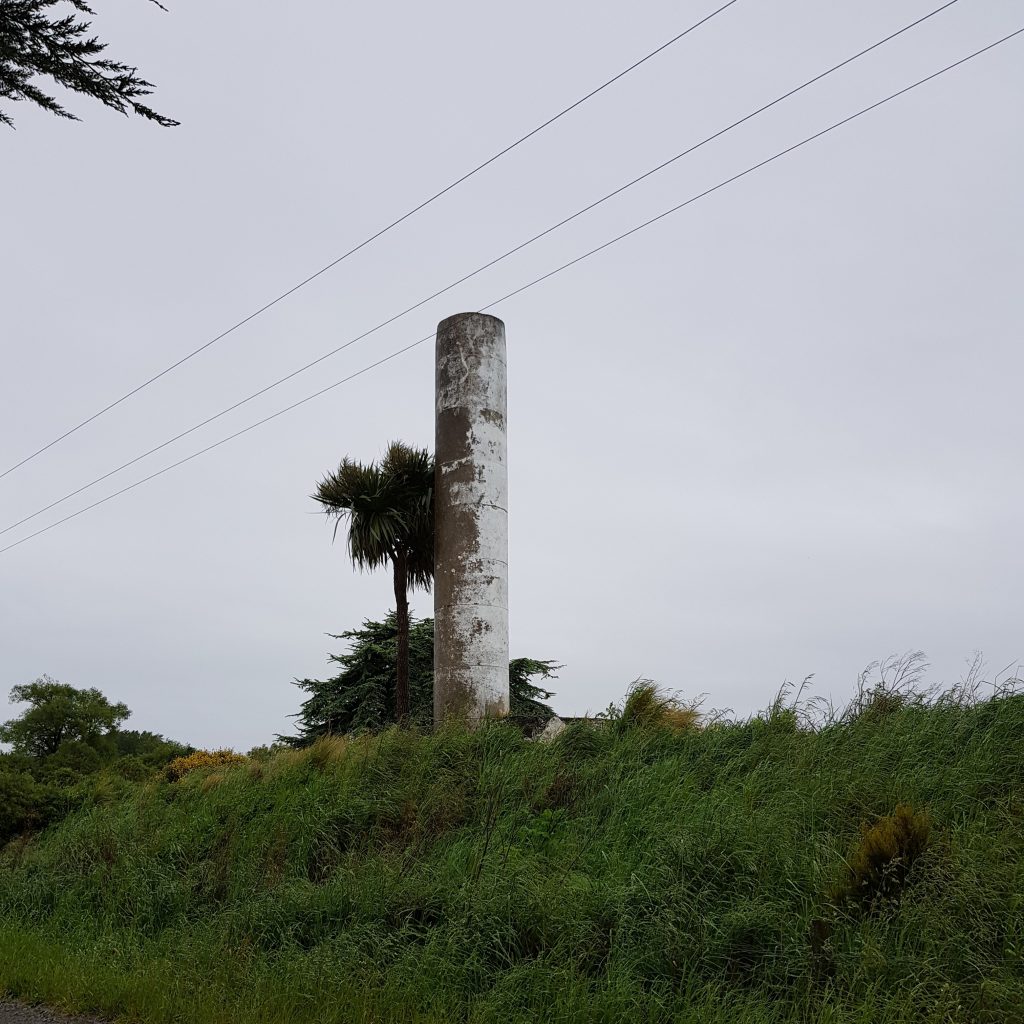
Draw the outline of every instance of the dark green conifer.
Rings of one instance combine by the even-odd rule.
[[[326,680],[302,679],[295,683],[309,695],[297,715],[299,732],[295,737],[279,737],[292,746],[303,747],[324,736],[382,729],[395,722],[394,694],[397,678],[397,618],[392,611],[383,622],[365,621],[362,628],[348,631],[332,638],[350,642],[347,653],[330,655],[330,661],[341,668],[337,674]],[[528,727],[545,724],[554,713],[545,703],[553,694],[535,684],[532,680],[552,678],[557,665],[553,662],[520,657],[510,662],[510,719]],[[409,669],[410,723],[426,728],[431,724],[433,709],[433,618],[412,621],[409,633]]]
[[[38,79],[48,79],[69,90],[89,96],[124,114],[133,113],[166,127],[180,123],[158,113],[140,100],[153,92],[153,84],[138,76],[137,68],[101,55],[107,47],[91,31],[91,22],[79,15],[93,16],[95,12],[82,0],[63,0],[79,14],[61,15],[53,10],[62,0],[0,0],[0,100],[30,101],[59,117],[74,120],[79,119],[38,84]],[[0,106],[0,123],[13,127],[13,119],[4,108]]]

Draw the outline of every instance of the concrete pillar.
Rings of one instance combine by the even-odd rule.
[[[434,723],[456,716],[475,724],[484,718],[502,717],[509,711],[507,544],[506,352],[504,322],[484,313],[461,313],[439,323],[436,339],[436,397]]]

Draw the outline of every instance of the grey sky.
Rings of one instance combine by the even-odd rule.
[[[1024,656],[1021,622],[1024,252],[1023,36],[496,308],[509,333],[511,652],[564,661],[555,706],[569,714],[605,707],[640,673],[743,714],[765,705],[782,681],[815,673],[815,692],[843,697],[867,661],[914,647],[929,653],[933,680],[956,680],[973,650],[983,649],[993,670]],[[269,5],[174,2],[168,15],[141,0],[100,3],[99,34],[159,86],[152,105],[183,123],[168,131],[71,98],[82,124],[64,123],[19,103],[3,140],[4,213],[0,254],[0,461],[5,467],[273,297],[717,5],[713,3],[563,3],[305,4],[296,16]],[[324,672],[335,634],[391,607],[389,576],[357,576],[307,495],[343,454],[371,459],[393,438],[432,443],[432,347],[427,344],[307,406],[0,557],[0,688],[46,673],[128,702],[135,724],[203,745],[247,747],[288,729],[300,696],[290,679]],[[936,6],[936,2],[743,1],[329,274],[0,483],[0,528],[352,337],[720,127]],[[30,525],[44,525],[428,334],[443,316],[482,305],[613,235],[1024,24],[1020,2],[963,0],[923,26],[421,310]],[[430,613],[430,595],[416,594],[414,612]]]

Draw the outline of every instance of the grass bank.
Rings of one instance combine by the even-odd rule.
[[[693,726],[692,716],[641,714],[602,726],[574,725],[552,745],[531,744],[509,726],[428,736],[395,731],[190,773],[180,781],[106,782],[75,813],[32,839],[12,841],[0,855],[0,987],[18,996],[153,1024],[390,1021],[738,1022],[990,1023],[1020,1021],[1024,989],[1024,697],[1005,694],[989,701],[876,699],[812,729],[780,706],[753,721]]]

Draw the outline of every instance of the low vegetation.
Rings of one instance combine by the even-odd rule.
[[[991,1024],[1018,1021],[1024,998],[1024,697],[1008,686],[981,700],[975,687],[921,696],[911,680],[895,687],[884,681],[859,693],[854,709],[828,709],[782,697],[753,720],[729,721],[641,685],[601,720],[572,723],[552,744],[531,741],[511,724],[493,724],[475,732],[398,730],[321,739],[304,748],[260,752],[236,763],[200,766],[171,783],[160,771],[140,781],[110,778],[57,823],[9,842],[0,855],[0,991],[149,1024],[280,1022],[685,1022],[867,1024]]]
[[[11,748],[0,754],[0,843],[58,820],[91,799],[97,788],[116,786],[125,781],[140,782],[150,778],[172,759],[191,753],[192,748],[149,731],[123,730],[122,725],[132,714],[124,704],[111,704],[98,689],[77,689],[46,676],[13,688],[9,697],[13,703],[26,705],[21,714],[0,725],[0,740]]]

